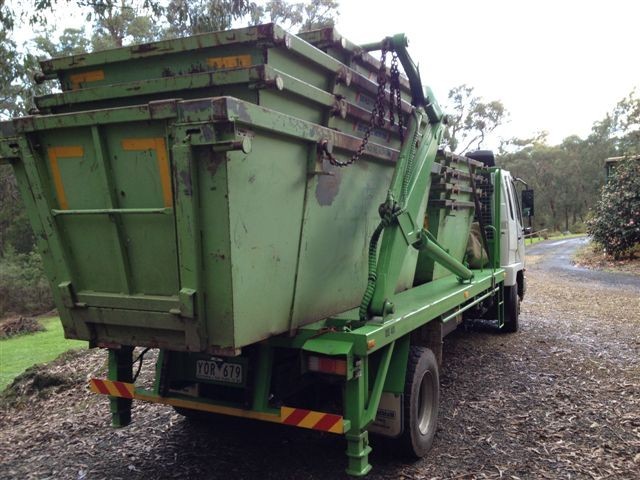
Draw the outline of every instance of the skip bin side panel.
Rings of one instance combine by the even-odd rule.
[[[378,205],[384,201],[395,165],[372,162],[363,158],[358,162],[347,168],[332,167],[325,162],[324,169],[332,175],[315,175],[309,181],[301,244],[300,259],[293,313],[293,325],[302,325],[354,307],[360,304],[367,280],[367,255],[370,237],[379,222]],[[346,157],[339,156],[341,161],[345,161]]]
[[[267,108],[282,112],[300,119],[316,123],[322,123],[323,111],[321,107],[307,99],[287,92],[277,92],[266,90],[259,91],[259,104]]]
[[[274,133],[267,133],[256,129],[252,142],[252,153],[233,152],[228,154],[227,168],[229,187],[229,210],[233,292],[235,347],[244,346],[288,330],[292,306],[306,183],[307,162],[310,144],[300,139],[286,138]]]
[[[295,72],[294,76],[298,79],[322,90],[328,91],[332,80],[331,75],[327,74],[326,70],[310,61],[298,56],[293,56],[288,50],[281,48],[272,48],[267,51],[267,61],[270,66],[284,72]]]
[[[129,59],[99,66],[95,66],[66,70],[59,73],[60,82],[63,90],[75,90],[113,84],[115,88],[128,88],[117,84],[136,81],[145,78],[157,78],[178,76],[187,74],[251,66],[263,62],[264,54],[262,49],[250,44],[242,44],[193,50],[186,53],[174,45],[167,53],[153,57]]]
[[[69,309],[65,307],[62,297],[62,292],[57,286],[61,284],[68,284],[72,277],[67,261],[68,253],[60,240],[59,229],[50,216],[49,205],[51,196],[47,184],[41,180],[46,177],[40,173],[40,166],[27,138],[23,137],[10,140],[20,147],[15,153],[20,157],[12,165],[36,240],[37,249],[43,261],[43,265],[51,288],[51,292],[58,311],[67,338],[88,338],[90,334],[86,328],[76,328]]]
[[[228,155],[223,152],[214,152],[207,148],[195,148],[193,153],[198,169],[200,204],[199,222],[202,238],[203,283],[206,321],[208,333],[208,344],[216,346],[234,346],[234,309],[231,270],[231,260],[228,195]]]

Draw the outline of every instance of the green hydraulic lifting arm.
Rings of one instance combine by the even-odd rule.
[[[445,117],[430,89],[423,90],[419,72],[407,51],[408,42],[404,34],[385,38],[382,42],[363,45],[362,49],[366,51],[382,50],[395,52],[408,77],[411,88],[413,109],[386,199],[379,209],[382,220],[372,236],[369,251],[369,271],[368,284],[360,309],[360,318],[365,320],[373,316],[384,321],[384,317],[393,312],[394,306],[392,301],[405,260],[411,247],[425,250],[433,259],[458,276],[459,280],[470,280],[474,274],[461,263],[446,252],[423,227],[423,219],[430,186],[430,173],[444,130]],[[378,253],[378,242],[381,236],[382,240]]]

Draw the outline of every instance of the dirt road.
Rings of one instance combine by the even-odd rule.
[[[565,243],[544,243],[530,249],[529,287],[522,309],[520,333],[506,335],[476,328],[459,330],[446,339],[442,378],[440,424],[433,449],[425,459],[413,463],[400,460],[388,443],[373,439],[372,479],[493,478],[548,479],[635,479],[640,477],[640,290],[636,280],[574,272],[567,264],[566,257],[581,240],[572,240]],[[104,371],[104,352],[88,352],[42,370],[42,374],[61,377],[63,384],[27,395],[28,401],[17,407],[8,407],[0,413],[0,478],[51,478],[92,479],[111,478],[310,479],[344,478],[344,443],[337,437],[268,424],[232,421],[213,425],[188,422],[165,407],[139,404],[134,408],[134,425],[122,430],[110,429],[106,399],[87,394],[82,387],[88,377]],[[22,383],[23,391],[31,387],[33,378]]]
[[[640,276],[621,273],[615,273],[578,267],[572,263],[572,257],[576,250],[588,243],[588,237],[576,237],[567,239],[541,242],[527,248],[528,255],[533,261],[535,270],[540,270],[559,275],[571,281],[591,283],[598,283],[607,288],[613,287],[618,288],[630,289],[640,292]]]

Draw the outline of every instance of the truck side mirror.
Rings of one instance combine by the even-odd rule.
[[[535,216],[534,211],[534,189],[526,189],[521,192],[522,204],[523,215],[526,217],[530,217]]]

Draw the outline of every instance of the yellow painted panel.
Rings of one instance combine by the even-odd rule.
[[[103,70],[96,70],[70,75],[69,79],[70,79],[72,90],[76,90],[80,88],[80,83],[84,83],[97,81],[104,80],[105,76]]]
[[[208,66],[217,69],[227,69],[247,67],[251,66],[251,55],[239,55],[237,56],[232,56],[220,57],[208,58],[207,61]]]
[[[61,158],[80,158],[84,156],[84,149],[80,146],[61,146],[59,147],[52,147],[48,148],[48,155],[55,189],[60,209],[68,209],[68,203],[65,192],[58,161]]]
[[[173,204],[169,163],[166,150],[165,140],[161,137],[153,138],[136,138],[124,139],[122,142],[122,148],[127,151],[155,150],[156,154],[157,160],[163,195],[164,207],[171,207]]]

